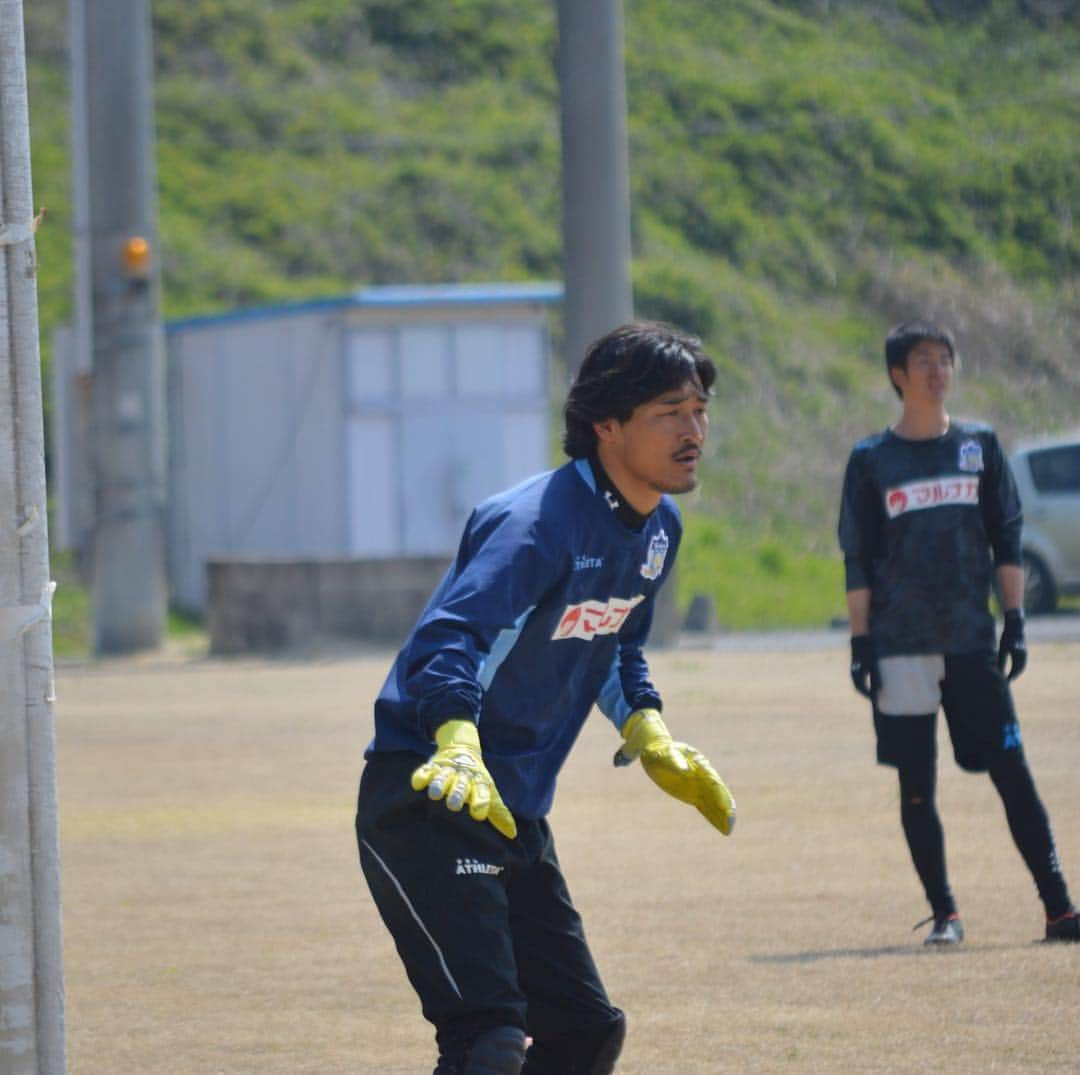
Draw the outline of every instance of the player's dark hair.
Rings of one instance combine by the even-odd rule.
[[[885,341],[886,370],[891,384],[897,395],[902,398],[902,392],[892,379],[891,372],[892,368],[901,368],[907,371],[907,360],[910,353],[919,343],[928,340],[946,345],[951,358],[955,361],[955,346],[951,335],[946,331],[927,321],[916,320],[899,324],[889,331]]]
[[[623,325],[594,342],[589,348],[575,378],[564,407],[565,428],[562,447],[571,458],[585,458],[595,451],[597,439],[593,424],[611,418],[625,423],[638,406],[689,382],[699,385],[704,394],[709,394],[716,377],[715,365],[704,352],[701,340],[664,323],[640,321]]]

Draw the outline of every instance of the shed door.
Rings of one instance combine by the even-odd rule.
[[[348,434],[349,553],[356,556],[452,555],[468,515],[477,502],[545,467],[547,454],[546,358],[540,327],[531,325],[459,323],[356,330],[350,334],[347,346],[349,399]]]
[[[398,554],[400,547],[399,505],[396,493],[400,483],[400,473],[397,430],[397,384],[393,334],[389,330],[351,333],[346,340],[346,382],[347,402],[346,435],[346,466],[348,529],[348,553],[358,557],[388,557]]]

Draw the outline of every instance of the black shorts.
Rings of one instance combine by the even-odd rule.
[[[539,1041],[607,1025],[620,1014],[609,1001],[586,942],[580,917],[570,900],[547,821],[517,819],[518,837],[508,841],[487,822],[479,823],[410,788],[411,772],[426,759],[410,754],[373,755],[361,776],[356,824],[361,866],[378,909],[393,938],[425,1017],[438,1028],[441,1036],[468,1037],[498,1024],[518,1026]]]
[[[994,654],[944,656],[944,674],[940,681],[940,705],[945,714],[956,762],[963,769],[973,772],[985,772],[1002,753],[1021,748],[1020,730],[1008,682],[998,668]],[[874,705],[874,722],[877,740],[877,759],[879,763],[897,767],[933,763],[937,756],[936,734],[937,706],[927,706],[927,712],[916,715],[899,715],[882,712]]]

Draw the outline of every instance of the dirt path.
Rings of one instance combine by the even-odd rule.
[[[564,774],[552,820],[562,860],[612,996],[628,1013],[630,1028],[621,1075],[679,1075],[776,1072],[1076,1072],[1079,1064],[1080,949],[1040,945],[1041,911],[988,780],[959,774],[944,745],[940,793],[953,879],[970,937],[962,952],[926,952],[911,927],[926,911],[899,832],[894,776],[874,765],[868,715],[847,684],[845,650],[832,642],[817,648],[680,649],[653,656],[671,728],[707,752],[738,797],[737,834],[725,841],[687,808],[666,798],[638,771],[611,768],[615,733],[598,714],[590,721]],[[389,653],[313,663],[141,660],[59,668],[57,701],[69,1055],[74,1075],[197,1073],[419,1075],[433,1067],[432,1038],[361,882],[351,828],[355,785],[370,727],[370,704],[388,667]],[[1080,642],[1035,642],[1030,670],[1016,685],[1027,750],[1075,893],[1080,896]]]

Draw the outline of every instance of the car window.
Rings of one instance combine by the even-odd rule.
[[[1042,493],[1080,493],[1080,444],[1033,451],[1029,458],[1031,474],[1036,489]]]

